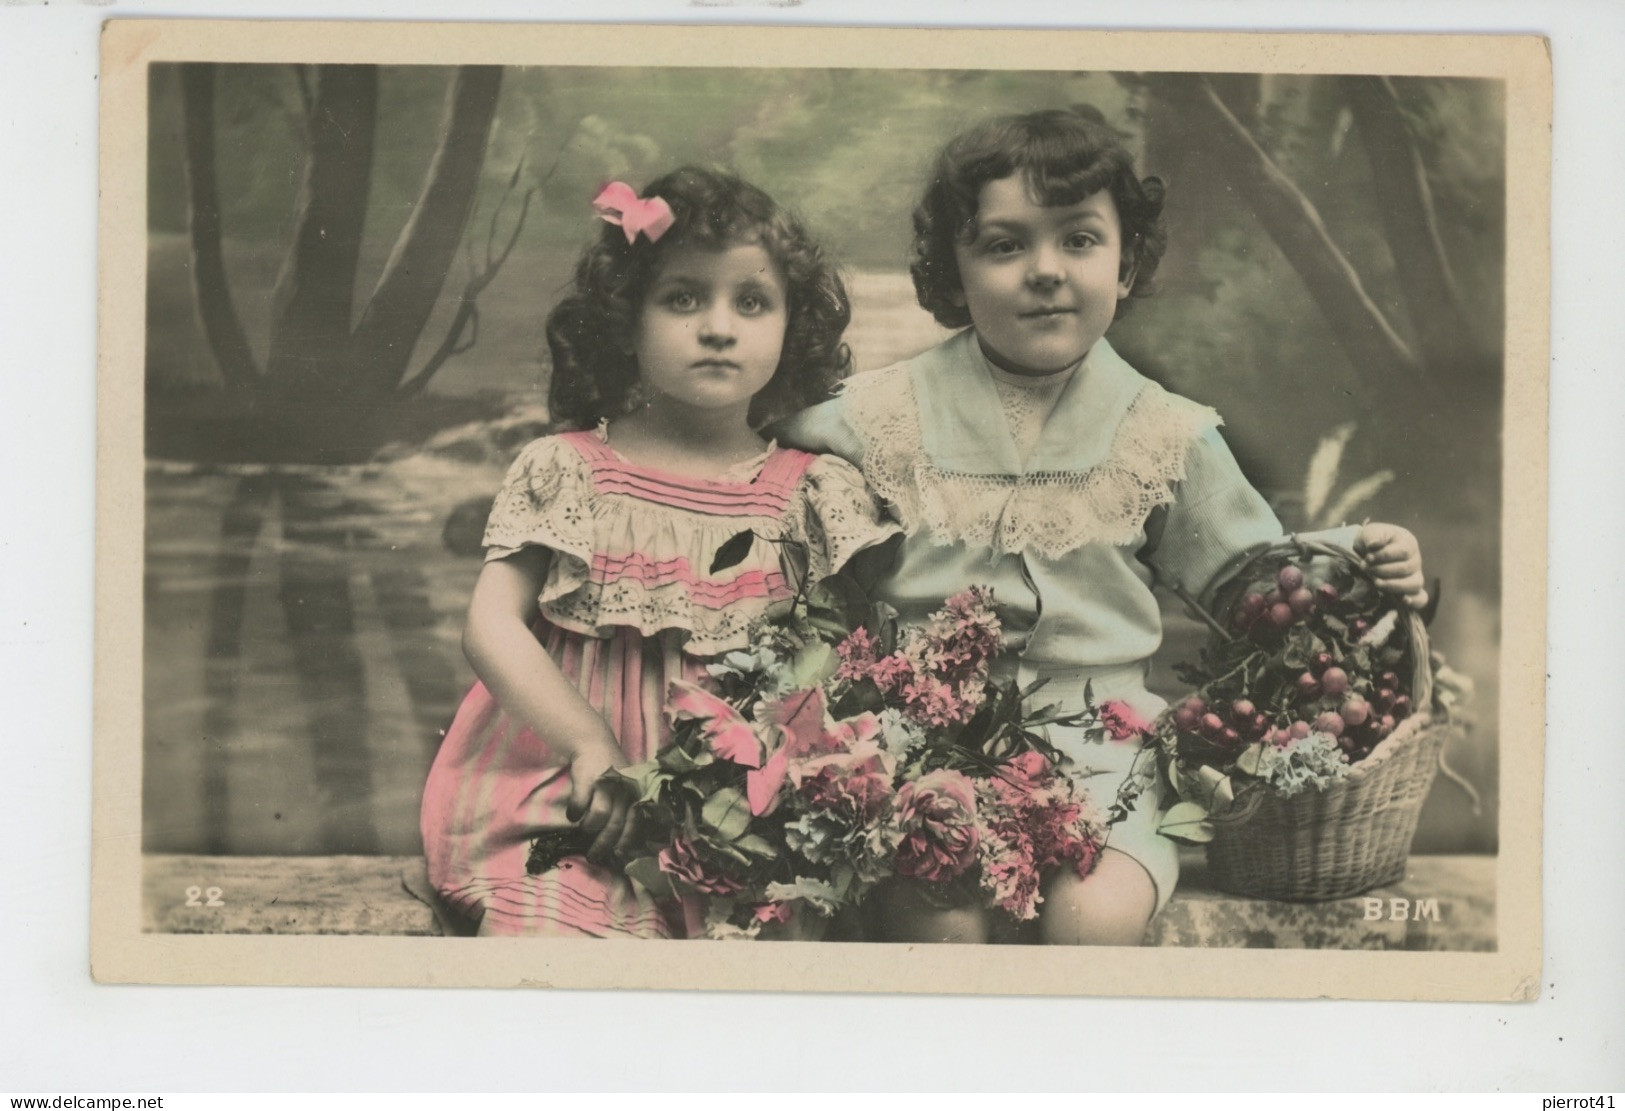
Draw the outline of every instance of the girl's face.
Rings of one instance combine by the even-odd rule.
[[[763,247],[749,242],[717,250],[696,246],[676,246],[666,257],[643,302],[633,343],[643,387],[667,401],[707,411],[736,407],[747,413],[751,399],[772,380],[780,359],[787,322],[787,285],[775,262]]]
[[[1104,189],[1072,205],[1042,206],[1031,197],[1022,176],[1016,175],[988,182],[980,192],[976,236],[954,247],[962,284],[962,302],[967,308],[986,354],[997,365],[1014,373],[1041,374],[1062,370],[1082,359],[1113,321],[1119,299],[1127,296],[1134,276],[1121,274],[1121,234],[1117,210],[1110,193]]]

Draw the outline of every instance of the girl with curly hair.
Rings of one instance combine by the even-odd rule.
[[[1173,580],[1199,596],[1241,552],[1283,531],[1267,504],[1245,479],[1219,433],[1216,412],[1163,390],[1119,358],[1103,335],[1133,297],[1146,295],[1164,248],[1162,181],[1137,176],[1132,157],[1097,113],[1051,110],[987,120],[950,140],[940,153],[914,218],[914,283],[920,305],[957,334],[916,358],[850,379],[840,397],[801,414],[779,431],[785,441],[851,459],[899,516],[906,531],[896,566],[877,587],[907,622],[918,622],[968,582],[992,586],[1008,641],[1000,667],[1023,683],[1046,679],[1043,699],[1079,706],[1087,696],[1126,703],[1149,721],[1163,705],[1145,686],[1148,665],[1163,636],[1153,583]],[[1056,943],[1137,944],[1177,880],[1175,843],[1158,834],[1155,806],[1147,799],[1112,830],[1095,869],[1084,879],[1064,870],[1049,878],[1034,940]],[[885,921],[894,940],[986,940],[1002,929],[976,909],[938,907],[900,884],[892,889]],[[1367,525],[1334,538],[1363,552],[1387,588],[1423,604],[1421,559],[1411,533],[1391,525]],[[1137,756],[1133,739],[1090,745],[1080,731],[1057,727],[1052,739],[1071,756],[1098,802],[1109,806]]]
[[[855,468],[838,458],[778,447],[758,434],[764,422],[827,397],[851,362],[841,338],[851,310],[836,270],[800,225],[761,190],[729,174],[684,167],[653,181],[641,194],[614,182],[593,202],[605,225],[579,261],[573,289],[548,317],[553,417],[571,431],[540,438],[521,450],[492,509],[485,535],[486,558],[469,607],[463,645],[479,681],[466,696],[441,746],[424,790],[422,829],[430,881],[458,927],[488,935],[684,936],[697,909],[659,905],[609,863],[632,835],[625,781],[610,772],[650,757],[671,739],[662,708],[671,679],[697,680],[717,655],[746,646],[749,625],[770,604],[791,597],[795,572],[779,562],[785,539],[807,553],[807,575],[823,577],[897,533]],[[534,876],[526,872],[530,845],[539,835],[576,825],[593,835],[591,849]],[[745,529],[757,538],[741,563],[713,571],[713,553]]]

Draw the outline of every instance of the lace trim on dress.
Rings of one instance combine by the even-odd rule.
[[[841,460],[798,452],[770,451],[754,468],[762,482],[795,484],[781,495],[747,479],[730,485],[765,510],[725,515],[661,502],[653,489],[637,494],[597,488],[592,461],[563,438],[544,438],[522,450],[494,504],[486,532],[487,558],[498,558],[535,544],[553,552],[539,597],[542,612],[554,625],[591,636],[609,636],[616,627],[632,628],[647,636],[672,627],[687,632],[686,652],[705,656],[745,646],[752,623],[768,604],[794,592],[773,539],[797,539],[808,545],[810,573],[819,578],[844,565],[851,555],[898,532],[856,469]],[[740,563],[713,575],[709,569],[716,550],[737,532],[749,529],[760,537]],[[711,496],[730,496],[719,480],[703,483]]]
[[[1171,394],[1149,381],[1129,405],[1103,461],[1080,472],[1037,472],[1020,475],[982,475],[942,471],[926,456],[912,377],[906,364],[850,379],[846,386],[848,420],[864,445],[864,472],[872,487],[893,505],[910,535],[924,528],[934,543],[944,546],[959,542],[990,547],[997,552],[1034,551],[1052,560],[1087,544],[1126,545],[1135,542],[1150,511],[1173,500],[1172,486],[1183,478],[1188,451],[1202,432],[1220,423],[1215,411]]]

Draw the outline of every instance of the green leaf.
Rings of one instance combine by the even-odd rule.
[[[1215,832],[1207,810],[1196,802],[1182,801],[1170,808],[1159,823],[1158,832],[1168,836],[1195,843],[1205,843],[1211,840]]]
[[[624,872],[629,879],[641,886],[656,898],[665,899],[675,898],[680,894],[675,888],[670,876],[660,870],[657,857],[653,856],[645,856],[634,859],[625,865]]]
[[[1235,770],[1247,775],[1255,776],[1259,775],[1259,767],[1264,751],[1264,744],[1260,742],[1248,746],[1237,759],[1235,765]]]
[[[839,665],[839,658],[827,642],[820,640],[809,643],[796,656],[792,663],[789,677],[791,685],[799,690],[820,685],[833,674]]]
[[[835,622],[847,633],[860,626],[871,609],[870,601],[858,583],[848,575],[838,573],[825,578],[813,586],[808,596],[808,607],[810,615]]]
[[[744,852],[766,860],[776,859],[778,855],[778,850],[771,842],[757,834],[749,832],[732,842],[737,848]]]
[[[751,817],[747,798],[742,790],[732,787],[724,787],[706,800],[701,812],[702,821],[728,841],[735,841],[746,833]]]
[[[747,529],[733,535],[716,550],[708,572],[714,574],[737,565],[744,560],[749,553],[755,541],[755,534]]]

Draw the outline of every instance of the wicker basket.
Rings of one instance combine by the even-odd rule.
[[[1403,878],[1421,807],[1432,785],[1452,723],[1431,716],[1433,680],[1426,629],[1418,615],[1406,610],[1401,624],[1409,636],[1413,668],[1412,699],[1417,710],[1342,778],[1321,791],[1309,790],[1285,799],[1259,785],[1245,820],[1216,822],[1215,837],[1206,845],[1210,880],[1219,890],[1247,896],[1294,901],[1318,901],[1349,897]],[[1347,550],[1311,541],[1296,541],[1251,554],[1210,604],[1227,618],[1254,564],[1289,554],[1328,557],[1360,564],[1357,556]]]

